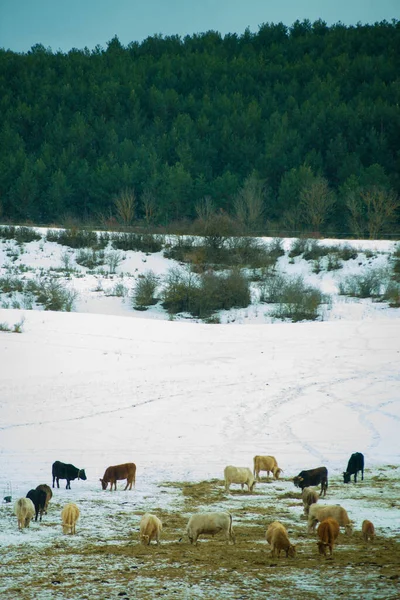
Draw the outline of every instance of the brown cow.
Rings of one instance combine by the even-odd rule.
[[[46,484],[41,484],[36,487],[36,490],[41,490],[45,492],[46,494],[46,500],[44,508],[44,514],[47,514],[48,506],[49,502],[51,499],[53,494],[51,488]]]
[[[320,522],[317,530],[318,536],[320,540],[317,544],[318,545],[319,553],[326,556],[326,551],[329,547],[330,555],[332,556],[334,544],[339,534],[339,524],[336,519],[330,517]]]
[[[307,487],[302,489],[302,499],[304,507],[304,511],[305,515],[308,515],[309,513],[310,506],[318,502],[318,493],[310,488]]]
[[[373,538],[375,534],[375,531],[374,526],[372,522],[368,520],[364,520],[362,524],[362,535],[365,542],[372,541]]]
[[[136,464],[132,463],[127,463],[119,465],[113,466],[108,467],[105,472],[103,478],[100,478],[103,491],[107,488],[108,483],[111,483],[110,491],[112,491],[114,485],[115,491],[117,488],[117,480],[121,480],[126,479],[127,481],[126,487],[124,488],[125,490],[129,487],[130,491],[132,488],[132,483],[135,487]]]
[[[290,543],[286,529],[280,522],[276,521],[270,524],[266,532],[266,538],[267,542],[271,545],[271,554],[279,558],[282,550],[284,550],[287,556],[294,557],[296,553],[296,547]]]

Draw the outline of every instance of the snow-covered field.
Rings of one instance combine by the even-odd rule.
[[[300,259],[292,265],[284,256],[286,269],[294,268],[336,295],[324,321],[293,324],[270,321],[261,305],[233,312],[221,326],[170,320],[159,306],[144,313],[132,310],[127,298],[111,298],[93,291],[92,274],[70,282],[80,290],[76,313],[53,313],[36,310],[0,309],[0,323],[14,324],[24,318],[22,334],[0,332],[0,492],[16,499],[40,483],[51,483],[51,464],[57,459],[86,469],[87,481],[72,481],[71,490],[55,489],[47,517],[20,533],[10,504],[0,504],[0,597],[5,598],[154,598],[260,598],[337,597],[340,589],[345,598],[399,598],[400,482],[400,326],[399,311],[367,301],[344,301],[335,294],[337,274],[312,274]],[[327,465],[331,482],[325,503],[343,505],[353,520],[356,532],[351,540],[342,535],[333,560],[321,562],[313,539],[307,536],[299,492],[291,480],[301,469]],[[200,542],[198,549],[178,540],[190,513],[206,508],[232,511],[238,544],[227,547],[219,537]],[[235,489],[230,497],[222,488],[223,468],[228,464],[251,467],[254,454],[274,454],[284,471],[282,481],[260,483],[252,496]],[[269,522],[278,518],[287,525],[292,541],[298,545],[298,559],[280,559],[279,574],[263,536]],[[136,491],[102,491],[99,479],[108,465],[134,461],[137,465]],[[145,510],[161,515],[164,523],[164,544],[159,548],[144,549],[137,541],[139,519]],[[60,246],[32,241],[17,260],[46,268],[60,262]],[[143,268],[162,273],[168,268],[161,254],[147,256],[131,252],[118,269],[135,277]],[[351,452],[364,452],[367,469],[364,482],[344,486],[341,476]],[[76,502],[82,511],[76,536],[62,536],[60,510],[67,501]],[[358,268],[364,268],[368,261],[384,263],[393,247],[387,242],[370,242],[376,254],[373,258],[360,257]],[[359,534],[363,518],[374,521],[378,540],[367,548]],[[10,242],[0,244],[4,259]],[[344,266],[355,273],[357,263]]]

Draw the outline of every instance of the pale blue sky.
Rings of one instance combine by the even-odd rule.
[[[56,51],[68,52],[72,47],[93,49],[97,45],[104,47],[116,34],[124,47],[132,41],[141,41],[147,37],[156,34],[185,36],[210,30],[217,30],[223,34],[236,32],[241,35],[248,26],[252,32],[257,32],[260,24],[270,22],[290,25],[296,20],[308,19],[312,22],[320,18],[330,25],[340,21],[347,25],[395,19],[400,19],[400,0],[162,0],[0,0],[0,47],[19,52],[26,52],[37,42]]]

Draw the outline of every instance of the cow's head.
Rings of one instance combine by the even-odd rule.
[[[351,477],[350,473],[346,472],[343,472],[343,479],[344,483],[349,483],[350,481],[350,477]]]
[[[300,476],[295,476],[293,480],[295,486],[303,488],[304,486],[302,485],[304,480],[304,478]]]
[[[254,478],[253,481],[249,486],[249,491],[252,492],[253,492],[253,490],[256,484],[256,480]]]
[[[319,554],[324,555],[326,556],[326,552],[329,545],[328,543],[321,541],[320,541],[316,544],[318,545],[319,553]]]
[[[283,470],[281,468],[277,467],[275,467],[273,471],[274,478],[277,480],[279,479],[281,472],[283,472]]]
[[[103,480],[105,479],[100,478],[101,486],[102,484],[102,489],[105,490],[107,489],[108,481]]]
[[[78,479],[87,480],[87,477],[84,469],[79,469],[78,472]]]
[[[352,535],[353,529],[353,524],[354,523],[350,522],[345,526],[345,534],[348,535]]]

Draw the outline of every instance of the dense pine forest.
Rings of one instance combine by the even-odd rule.
[[[105,48],[73,49],[65,54],[37,44],[24,55],[0,48],[0,209],[2,222],[124,224],[168,227],[177,223],[218,224],[218,229],[266,234],[314,233],[373,237],[398,234],[400,227],[400,21],[348,27],[339,23],[329,27],[323,22],[298,21],[290,27],[281,24],[263,24],[256,33],[222,35],[213,31],[185,37],[156,35],[124,47],[115,36]]]

